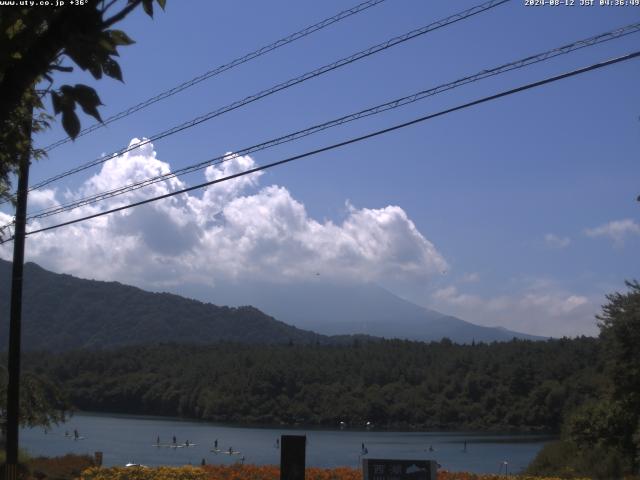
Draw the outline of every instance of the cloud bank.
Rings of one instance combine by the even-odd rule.
[[[613,241],[613,244],[618,247],[622,247],[627,238],[635,236],[640,236],[640,224],[631,219],[623,219],[609,222],[600,226],[585,230],[586,235],[593,238],[602,237],[606,237]]]
[[[448,268],[447,262],[432,243],[421,234],[401,207],[390,205],[380,209],[357,208],[347,203],[345,216],[340,222],[318,221],[309,216],[303,204],[294,198],[285,187],[274,185],[260,186],[261,171],[201,190],[183,194],[146,205],[28,237],[27,258],[47,268],[87,278],[111,280],[159,289],[189,283],[214,286],[219,282],[240,281],[244,279],[288,282],[320,273],[326,278],[380,283],[388,287],[405,282],[426,282]],[[84,197],[170,171],[170,165],[158,159],[152,144],[147,144],[120,157],[110,159],[76,191],[60,192],[50,189],[33,192],[30,198],[31,211]],[[94,205],[84,206],[72,212],[33,222],[28,229],[35,229],[181,189],[187,186],[182,180],[174,178]],[[210,181],[257,166],[253,158],[229,154],[226,162],[205,168],[204,177]],[[11,248],[5,245],[0,250],[1,257],[10,258]],[[10,221],[10,217],[0,212],[0,222]]]
[[[516,331],[545,336],[574,336],[578,334],[595,335],[598,331],[594,316],[599,309],[598,300],[562,290],[551,282],[533,282],[528,286],[508,295],[489,296],[462,292],[457,286],[453,285],[438,289],[432,294],[432,302],[435,307],[486,326],[503,326]]]

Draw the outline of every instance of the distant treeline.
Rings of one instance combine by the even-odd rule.
[[[390,340],[372,343],[356,341],[351,346],[301,345],[277,346],[222,344],[207,346],[173,345],[125,347],[113,350],[28,354],[24,360],[26,367],[58,383],[75,407],[82,410],[178,416],[225,422],[239,422],[253,424],[299,424],[333,426],[345,421],[350,427],[362,427],[368,421],[381,428],[517,430],[558,431],[564,415],[589,400],[597,398],[604,384],[598,339],[584,337],[537,342],[516,340],[504,343],[457,345],[447,340],[427,344],[416,342]]]
[[[353,427],[361,427],[368,421],[377,426],[425,429],[505,429],[557,431],[565,413],[590,399],[597,398],[603,384],[597,339],[584,337],[540,342],[516,340],[504,343],[457,345],[447,340],[430,344],[393,340],[371,343],[356,342],[349,346],[271,346],[228,344],[205,346],[173,345],[131,347],[102,351],[78,351],[59,354],[28,354],[24,362],[37,373],[58,382],[74,406],[81,410],[179,416],[215,421],[260,424],[302,424],[334,426],[343,421]]]

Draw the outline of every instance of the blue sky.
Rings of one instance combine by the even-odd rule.
[[[596,334],[594,317],[608,292],[624,289],[623,279],[638,278],[640,166],[640,60],[633,60],[456,113],[273,170],[228,189],[215,200],[224,217],[256,215],[254,223],[236,222],[234,234],[224,238],[226,249],[262,228],[274,237],[266,244],[263,234],[251,254],[271,260],[246,265],[229,253],[226,270],[206,270],[202,251],[217,248],[218,243],[194,246],[184,234],[193,226],[178,207],[156,217],[147,210],[121,225],[108,221],[29,238],[26,256],[48,268],[85,277],[121,281],[155,289],[173,289],[177,281],[215,283],[262,275],[294,281],[301,263],[315,269],[324,266],[328,278],[345,276],[377,283],[412,301],[478,323],[546,335]],[[426,35],[154,143],[156,162],[147,172],[175,169],[539,52],[640,21],[640,7],[528,6],[515,1]],[[157,12],[153,21],[138,11],[119,26],[138,42],[120,50],[125,84],[107,78],[97,82],[82,74],[58,74],[57,82],[94,84],[104,102],[103,118],[266,44],[356,4],[348,1],[250,1],[222,2],[169,0],[166,12]],[[387,39],[475,5],[471,2],[388,0],[375,7],[199,85],[54,151],[31,168],[32,183],[125,146],[134,138],[143,138]],[[635,34],[448,92],[403,108],[253,155],[241,165],[263,164],[618,55],[638,49],[640,34]],[[149,147],[107,171],[91,170],[57,183],[54,190],[31,199],[34,209],[142,175],[153,150]],[[326,258],[332,235],[349,237],[349,245],[376,242],[371,251],[344,257],[342,251]],[[195,193],[190,205],[194,225],[216,212],[204,207],[202,193]],[[287,219],[303,222],[305,234],[288,244]],[[144,238],[174,238],[185,250],[171,252]],[[45,146],[63,136],[59,125],[35,140]],[[275,234],[259,218],[284,221]],[[203,181],[202,172],[183,179],[187,186]],[[199,232],[199,242],[224,227]],[[238,210],[224,210],[233,199]]]

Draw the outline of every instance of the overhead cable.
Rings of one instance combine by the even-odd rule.
[[[632,33],[640,33],[640,22],[626,26],[533,55],[467,76],[454,81],[425,90],[319,124],[245,148],[235,151],[231,154],[222,155],[212,159],[139,181],[69,202],[63,205],[52,206],[32,213],[28,216],[28,220],[43,218],[58,214],[134,191],[156,183],[164,181],[194,172],[213,165],[218,165],[241,155],[246,155],[286,143],[353,121],[400,107],[473,82],[542,62],[558,56],[625,36]]]
[[[94,124],[80,131],[77,137],[81,137],[156,103],[172,96],[217,75],[289,44],[351,16],[381,3],[387,0],[368,0],[312,25],[235,59],[229,62],[169,89],[109,117],[102,122]],[[65,137],[45,147],[45,151],[50,151],[57,147],[72,141],[72,137]]]
[[[527,84],[454,107],[424,116],[361,136],[357,137],[261,166],[189,187],[147,199],[93,214],[27,232],[28,235],[44,232],[96,218],[151,203],[159,200],[168,198],[261,171],[342,147],[369,139],[441,116],[517,93],[605,67],[640,57],[640,50],[625,55],[604,61],[558,75]],[[13,239],[12,237],[0,242],[5,243]]]
[[[490,0],[481,4],[465,10],[423,27],[392,38],[386,41],[296,77],[212,111],[152,136],[143,141],[76,167],[42,181],[31,187],[29,191],[41,188],[54,182],[105,162],[115,156],[119,156],[152,142],[188,129],[226,113],[273,94],[352,63],[407,41],[499,6],[511,0]]]

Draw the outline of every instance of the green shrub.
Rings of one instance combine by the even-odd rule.
[[[554,476],[569,479],[580,477],[587,477],[599,480],[606,480],[621,479],[627,469],[624,460],[618,451],[604,446],[595,446],[589,449],[580,449],[572,442],[564,440],[559,440],[546,444],[525,470],[525,474],[537,476]]]

